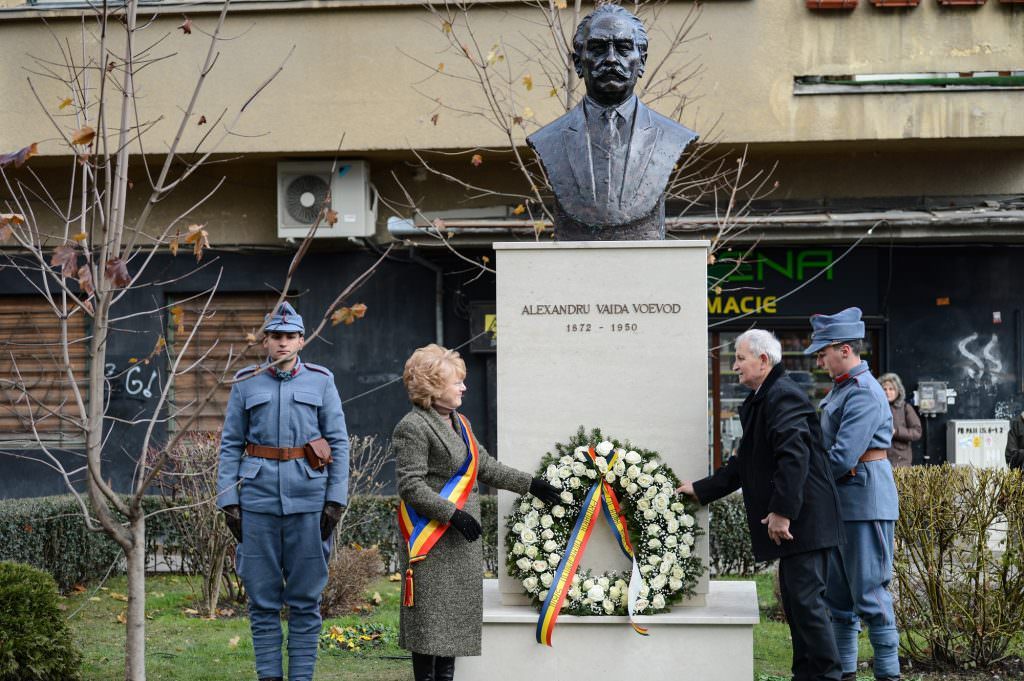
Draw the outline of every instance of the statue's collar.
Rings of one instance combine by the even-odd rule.
[[[618,105],[613,107],[604,106],[592,98],[588,95],[584,97],[584,110],[587,120],[590,120],[592,116],[599,116],[606,110],[613,109],[627,121],[631,121],[637,105],[637,98],[635,94],[626,100]]]

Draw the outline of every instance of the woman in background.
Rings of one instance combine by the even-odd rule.
[[[912,406],[906,401],[905,390],[900,377],[894,373],[886,373],[880,377],[879,381],[888,399],[892,413],[894,429],[891,446],[887,451],[887,457],[893,467],[909,467],[912,463],[912,454],[911,443],[920,439],[922,435],[921,421]]]

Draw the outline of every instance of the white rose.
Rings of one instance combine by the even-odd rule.
[[[595,451],[599,456],[605,457],[613,451],[614,445],[609,441],[604,441],[595,446]]]
[[[525,501],[520,504],[519,509],[520,513],[525,513],[529,511],[530,507],[529,501]]]
[[[520,540],[525,544],[534,544],[537,540],[537,535],[533,530],[528,528],[524,528],[520,534]]]
[[[533,498],[531,502],[533,508],[539,510],[545,508],[545,503],[539,499]],[[530,512],[536,515],[533,511]]]
[[[694,539],[693,535],[689,533],[684,533],[681,538],[682,543],[688,546],[692,546],[694,543]]]
[[[537,546],[531,545],[526,547],[525,553],[526,557],[532,560],[538,555],[538,551]]]
[[[560,465],[571,465],[573,462],[572,456],[567,455],[562,457],[558,460]]]
[[[570,466],[561,466],[558,470],[558,478],[569,478],[572,474],[572,470]]]
[[[609,598],[615,601],[619,601],[621,594],[621,589],[617,586],[612,586],[609,590]]]
[[[551,527],[554,523],[553,518],[549,515],[545,514],[545,515],[541,517],[540,522],[541,526],[546,529]]]
[[[598,470],[602,472],[602,473],[608,469],[608,463],[605,457],[601,456],[597,456],[594,461],[594,463]]]
[[[674,564],[677,562],[674,552],[667,552],[662,557],[663,562],[666,562],[670,564]]]
[[[558,468],[553,464],[551,464],[546,467],[545,476],[546,478],[551,479],[557,477],[558,473]]]
[[[639,568],[640,573],[645,576],[654,570],[654,567],[650,565],[644,565]]]
[[[573,494],[567,491],[560,492],[560,498],[563,503],[571,503],[573,500]]]
[[[563,483],[561,479],[556,478],[550,481],[550,484],[557,489],[562,489],[563,487]]]
[[[689,546],[684,545],[684,546],[679,547],[679,555],[683,558],[687,558],[691,555],[691,551]]]
[[[653,482],[653,477],[647,474],[642,474],[635,478],[637,483],[641,488],[645,489],[649,488]]]
[[[521,534],[525,526],[522,522],[517,522],[512,526],[512,531],[517,534]]]
[[[585,464],[580,462],[574,462],[571,467],[573,475],[577,476],[581,476],[585,474],[587,468]]]
[[[636,502],[636,508],[642,511],[649,510],[651,506],[650,500],[642,498]]]
[[[652,538],[647,542],[647,546],[652,549],[656,549],[662,547],[662,542],[656,538]]]
[[[627,494],[634,495],[639,491],[639,487],[634,483],[629,483],[626,487]]]
[[[531,592],[535,590],[537,586],[538,582],[537,577],[531,576],[524,579],[522,583],[524,588],[528,591]]]
[[[541,534],[541,537],[545,540],[554,539],[554,532],[550,529],[544,529]]]
[[[620,477],[624,475],[626,470],[626,464],[620,460],[616,462],[613,468],[613,472]]]
[[[604,588],[598,585],[596,585],[587,590],[587,596],[593,601],[599,602],[605,599],[605,592]]]
[[[542,585],[546,588],[550,586],[553,580],[553,575],[549,572],[545,572],[540,575],[540,581]]]
[[[625,454],[624,458],[627,464],[638,464],[641,460],[641,456],[635,451],[631,450]]]
[[[576,477],[569,478],[569,487],[573,489],[579,488],[581,483],[580,479]]]
[[[537,594],[538,599],[543,603],[547,598],[549,593],[549,589],[544,589]]]
[[[654,596],[651,602],[652,607],[657,610],[663,609],[666,604],[664,596],[660,594]]]
[[[672,518],[667,521],[667,528],[668,532],[673,533],[677,532],[680,526],[678,522],[675,518]]]
[[[671,570],[673,566],[674,560],[674,555],[672,560],[665,560],[663,557],[663,561],[660,566],[659,572],[663,575],[667,575]]]
[[[551,567],[557,567],[561,561],[561,557],[559,554],[551,552],[548,556],[547,561]]]
[[[661,473],[654,474],[654,480],[656,484],[662,485],[667,482],[667,478]]]
[[[657,494],[653,500],[652,504],[653,508],[660,512],[663,512],[667,510],[669,505],[669,499],[666,495],[662,494]]]
[[[547,571],[548,567],[548,561],[536,560],[532,562],[532,567],[534,571],[539,573]]]
[[[650,592],[650,587],[646,582],[642,582],[640,586],[639,593],[641,596],[646,598]]]
[[[657,555],[649,555],[648,558],[648,563],[652,566],[658,566],[661,561],[661,557]]]
[[[652,499],[660,492],[657,488],[652,486],[647,488],[644,493],[644,497],[648,499]]]
[[[648,509],[643,512],[643,516],[645,520],[649,521],[653,521],[658,515],[656,511],[652,509]]]
[[[605,599],[602,604],[605,613],[611,615],[614,611],[614,604],[611,600]]]
[[[608,577],[599,577],[596,583],[606,589],[610,587],[610,581]]]
[[[534,511],[533,511],[524,518],[524,523],[527,528],[531,529],[536,528],[539,522],[539,518]]]
[[[519,542],[515,542],[512,551],[514,555],[521,555],[524,553],[525,549],[524,545]]]
[[[673,592],[678,591],[682,588],[682,580],[674,577],[669,579],[669,587]]]
[[[597,470],[593,469],[594,468],[589,468],[586,472],[587,477],[591,478],[592,479],[596,479],[598,473]]]
[[[636,612],[641,612],[649,607],[649,603],[648,599],[643,598],[639,598],[635,604],[635,608]]]
[[[585,579],[582,584],[582,588],[584,591],[588,591],[595,586],[595,582],[591,579]]]
[[[578,461],[582,462],[586,462],[588,458],[588,452],[589,450],[585,447],[578,447],[574,453],[574,458]]]
[[[560,519],[565,516],[565,508],[559,505],[553,507],[551,512],[554,517]]]
[[[582,601],[583,606],[590,606],[592,602],[590,598],[585,597]]]
[[[633,480],[637,479],[641,474],[640,469],[634,465],[630,465],[626,472],[627,477]]]
[[[665,586],[667,582],[667,578],[664,574],[660,574],[651,579],[651,587],[656,590],[660,590]]]
[[[656,525],[650,525],[647,529],[647,533],[652,536],[656,536],[660,534],[661,530],[660,526]]]
[[[681,517],[680,521],[683,526],[688,528],[694,526],[694,519],[690,514],[685,514]]]
[[[654,461],[647,461],[643,466],[643,473],[651,473],[659,467],[658,463]]]
[[[673,502],[671,505],[671,510],[678,513],[684,511],[684,505],[680,502]]]
[[[557,543],[552,540],[544,541],[543,547],[544,551],[549,553],[553,551],[557,548]]]
[[[671,572],[671,577],[677,579],[681,580],[684,575],[684,571],[682,567],[678,565],[674,565]]]
[[[666,537],[665,544],[667,547],[672,548],[676,546],[678,541],[676,535],[670,535]]]
[[[605,479],[609,484],[614,483],[616,479],[616,475],[611,471],[610,471],[605,474]]]
[[[527,557],[522,557],[516,561],[516,565],[519,569],[524,571],[529,570],[531,563],[530,559],[526,558]]]
[[[571,581],[571,585],[573,586],[577,586],[579,585],[582,578],[580,574],[579,573],[575,573],[572,577]]]
[[[578,601],[582,595],[581,591],[577,588],[574,587],[569,590],[568,594],[568,598],[574,601]]]

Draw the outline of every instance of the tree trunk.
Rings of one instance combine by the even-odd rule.
[[[226,546],[215,547],[216,552],[212,567],[208,572],[205,578],[204,591],[204,595],[206,599],[206,613],[208,617],[212,618],[216,616],[227,548]]]
[[[146,681],[145,666],[145,514],[139,507],[139,515],[131,520],[132,547],[126,554],[127,562],[128,597],[125,652],[125,681]]]

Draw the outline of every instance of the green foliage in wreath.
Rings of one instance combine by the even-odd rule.
[[[653,614],[691,595],[705,568],[693,547],[703,532],[694,518],[698,505],[674,494],[680,480],[655,452],[604,436],[599,428],[588,432],[581,426],[574,436],[544,455],[536,474],[562,490],[562,502],[550,507],[532,496],[523,494],[514,503],[512,512],[506,519],[507,569],[538,606],[544,602],[589,489],[600,479],[611,485],[620,503],[642,579],[634,614]],[[597,574],[588,569],[577,570],[561,612],[574,615],[626,615],[630,572],[619,571]],[[592,459],[586,452],[592,446],[598,456]],[[608,522],[603,516],[594,522]]]

